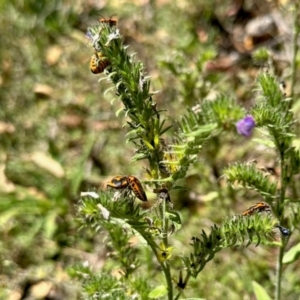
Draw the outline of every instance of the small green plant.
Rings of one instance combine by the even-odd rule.
[[[111,250],[112,258],[119,263],[120,281],[109,274],[109,268],[97,275],[87,266],[78,266],[71,271],[72,275],[83,280],[84,299],[157,299],[165,296],[169,299],[179,299],[191,278],[196,278],[220,250],[245,243],[247,245],[265,243],[278,244],[280,251],[278,258],[276,289],[276,299],[280,299],[282,271],[282,263],[286,246],[290,236],[287,227],[293,231],[299,221],[290,209],[298,210],[298,206],[293,202],[298,199],[294,176],[300,172],[300,154],[293,146],[295,118],[290,110],[290,99],[285,98],[275,77],[267,73],[261,73],[257,79],[257,88],[256,103],[248,113],[231,99],[224,95],[218,95],[214,101],[203,100],[187,110],[177,124],[175,135],[171,143],[166,142],[166,135],[171,128],[155,101],[155,91],[151,91],[150,78],[146,76],[142,63],[135,60],[133,55],[128,55],[128,47],[124,45],[120,31],[115,22],[101,22],[89,28],[88,33],[92,46],[100,58],[99,65],[105,58],[105,68],[101,69],[110,81],[117,99],[123,103],[123,108],[117,113],[125,115],[128,129],[127,140],[135,146],[135,153],[131,161],[145,160],[147,165],[145,182],[157,196],[157,201],[150,210],[135,202],[138,193],[143,191],[143,185],[135,186],[127,176],[119,176],[111,181],[110,190],[96,192],[83,192],[81,201],[78,208],[82,227],[92,228],[97,232],[108,232],[107,246]],[[178,180],[184,178],[190,166],[195,162],[204,145],[209,144],[212,140],[237,131],[240,135],[250,138],[255,128],[261,129],[265,139],[256,141],[265,145],[276,152],[280,166],[279,180],[275,184],[255,164],[239,163],[233,164],[224,170],[224,174],[229,184],[254,190],[264,201],[266,209],[250,208],[250,213],[226,218],[221,225],[213,225],[209,233],[202,230],[197,236],[191,236],[190,249],[180,257],[175,257],[175,245],[176,233],[182,226],[180,214],[173,207],[169,191],[179,188],[177,184]],[[151,280],[156,267],[164,274],[165,282],[161,284]],[[147,273],[140,271],[143,264],[152,264]],[[132,245],[131,241],[134,236],[138,239],[138,245]],[[286,192],[291,188],[294,194],[288,197]],[[146,197],[137,197],[145,201]]]

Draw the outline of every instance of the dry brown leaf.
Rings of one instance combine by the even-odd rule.
[[[65,115],[60,118],[59,123],[60,124],[67,127],[72,128],[74,128],[80,126],[82,124],[83,120],[80,116],[73,114],[67,114],[69,115]]]
[[[30,155],[31,160],[38,166],[46,170],[53,175],[58,178],[62,178],[65,174],[64,170],[60,163],[59,163],[55,160],[44,153],[42,152],[35,152]]]
[[[50,86],[45,84],[41,84],[37,83],[36,85],[35,83],[34,89],[34,93],[37,95],[44,97],[51,97],[52,93],[53,95],[53,90]]]
[[[109,129],[120,129],[121,131],[121,126],[119,122],[115,121],[111,121],[109,120],[107,121],[97,121],[93,122],[92,127],[95,131],[99,131]]]
[[[118,279],[119,280],[125,275],[124,270],[120,269],[122,268],[116,268],[118,269],[113,269],[111,272],[111,274],[113,277]]]
[[[9,181],[5,175],[5,165],[3,164],[4,165],[0,165],[0,190],[5,193],[10,193],[15,191],[15,185],[10,181]]]
[[[30,289],[31,294],[34,299],[44,299],[49,293],[53,287],[53,283],[49,281],[42,281],[32,286]]]
[[[46,60],[47,64],[51,66],[56,64],[60,58],[62,54],[63,51],[61,47],[57,45],[53,45],[48,48],[46,54]]]
[[[9,296],[8,300],[21,300],[22,298],[22,292],[20,291],[12,291]]]
[[[10,134],[15,132],[15,127],[12,123],[8,123],[0,121],[0,134],[6,133],[10,133]]]

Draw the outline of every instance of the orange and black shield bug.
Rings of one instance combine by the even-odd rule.
[[[109,25],[110,27],[115,26],[116,26],[117,22],[117,21],[113,16],[109,18],[100,17],[102,18],[99,19],[100,23],[104,23]]]
[[[127,175],[129,176],[116,176],[111,179],[107,184],[107,186],[112,188],[119,189],[128,189],[134,193],[137,198],[143,201],[148,201],[144,190],[140,181],[135,177],[131,175]]]
[[[92,73],[97,74],[102,73],[105,69],[107,67],[111,64],[110,63],[108,59],[101,54],[103,53],[97,52],[93,54],[90,60],[90,68]]]
[[[253,213],[262,212],[271,213],[271,208],[269,204],[263,202],[259,202],[254,205],[249,207],[247,210],[242,213],[242,216],[249,216],[255,214]]]
[[[134,193],[137,198],[143,201],[148,201],[147,198],[146,194],[144,190],[140,181],[135,177],[131,175],[130,175],[128,176],[127,177],[128,181],[130,186],[130,188]]]

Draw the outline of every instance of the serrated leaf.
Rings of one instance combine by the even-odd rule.
[[[155,299],[165,296],[167,293],[167,287],[165,285],[162,285],[158,286],[149,293],[148,296],[151,299]]]
[[[300,243],[291,248],[288,252],[284,254],[283,261],[284,265],[285,264],[291,263],[295,261],[299,258],[300,254]]]
[[[263,287],[258,283],[254,281],[252,281],[252,284],[255,295],[257,300],[271,300],[270,296],[268,294],[264,288],[265,287]]]

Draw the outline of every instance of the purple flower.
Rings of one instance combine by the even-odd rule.
[[[255,123],[254,118],[250,115],[245,117],[236,123],[236,127],[239,134],[244,136],[246,137],[250,137],[252,134],[253,128],[255,127]]]

